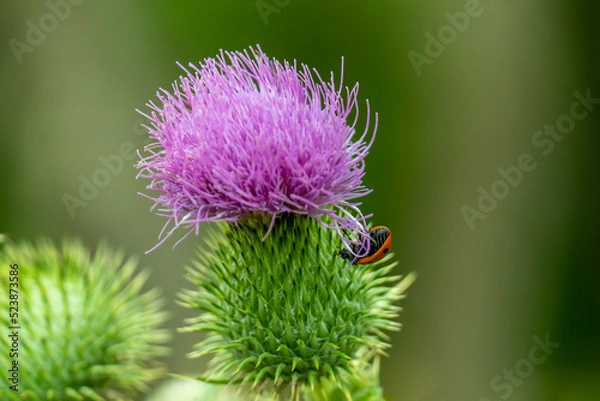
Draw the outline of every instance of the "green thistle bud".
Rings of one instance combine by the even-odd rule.
[[[244,219],[236,225],[220,224],[220,230],[208,240],[209,252],[199,254],[200,261],[194,262],[195,269],[189,269],[189,279],[198,288],[182,293],[183,305],[203,312],[197,318],[191,319],[184,331],[208,332],[208,337],[197,345],[192,357],[214,354],[210,371],[201,379],[215,383],[239,383],[257,393],[276,398],[279,393],[298,400],[303,392],[306,400],[327,400],[327,394],[338,392],[347,399],[382,400],[377,375],[371,368],[374,355],[380,354],[388,347],[386,330],[399,330],[400,324],[392,321],[401,309],[392,304],[400,298],[412,276],[399,283],[400,276],[387,276],[396,263],[389,264],[390,256],[375,264],[347,266],[347,262],[337,255],[341,242],[336,233],[306,216],[285,214],[278,217],[269,236],[261,240],[269,226],[269,218]],[[353,393],[359,386],[366,389],[361,397]]]
[[[162,371],[161,365],[153,361],[155,357],[165,354],[166,349],[159,345],[167,340],[167,333],[157,327],[167,319],[165,313],[160,311],[163,304],[156,290],[141,293],[148,274],[135,274],[136,262],[132,259],[125,261],[122,253],[114,253],[102,244],[92,258],[79,241],[65,242],[60,250],[50,242],[41,240],[36,246],[28,244],[0,246],[0,284],[2,288],[0,302],[0,323],[2,327],[14,326],[15,322],[9,316],[9,299],[5,295],[9,288],[9,265],[18,264],[18,314],[15,324],[19,326],[18,355],[9,356],[9,338],[3,333],[0,342],[0,367],[12,366],[14,360],[18,360],[19,376],[18,392],[8,387],[13,384],[4,379],[0,381],[0,400],[126,400],[137,397],[138,391],[147,391],[149,382],[158,377]]]

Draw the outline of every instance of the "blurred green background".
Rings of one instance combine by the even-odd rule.
[[[147,256],[143,253],[153,245],[164,220],[148,212],[151,202],[137,195],[147,183],[135,180],[134,158],[129,159],[85,205],[68,212],[63,199],[66,193],[79,198],[80,176],[90,180],[102,165],[99,158],[114,155],[125,142],[142,148],[145,138],[139,131],[140,118],[135,111],[181,74],[175,62],[195,62],[215,55],[220,49],[235,50],[258,44],[273,58],[303,61],[326,75],[339,71],[341,56],[346,57],[345,84],[361,83],[361,100],[368,98],[381,119],[377,139],[367,160],[366,185],[375,191],[364,200],[363,211],[374,213],[373,223],[388,225],[394,234],[394,250],[401,263],[396,273],[418,272],[419,277],[403,304],[403,332],[393,334],[391,356],[383,361],[381,381],[391,401],[600,400],[600,290],[598,153],[600,110],[591,111],[545,155],[531,142],[537,131],[569,114],[576,90],[600,98],[599,58],[600,38],[600,3],[588,1],[482,0],[478,7],[474,0],[390,1],[241,0],[235,1],[81,1],[61,11],[63,20],[46,17],[53,9],[45,2],[5,1],[0,15],[0,81],[3,93],[0,102],[0,231],[17,240],[46,236],[58,241],[63,236],[79,236],[92,248],[102,239],[135,255],[154,272],[150,284],[161,286],[172,311],[171,327],[176,328],[191,313],[175,304],[176,293],[187,284],[181,277],[200,239],[191,237],[172,250],[173,240]],[[471,230],[460,209],[465,205],[476,209],[481,185],[487,192],[501,176],[496,169],[514,167],[523,154],[530,154],[537,165],[482,219],[475,219]],[[171,372],[186,373],[202,370],[202,363],[184,358],[197,338],[192,334],[175,334],[172,355],[166,361]],[[530,353],[536,337],[561,344],[541,363],[532,365]],[[408,56],[410,51],[434,55],[416,69]],[[33,27],[48,29],[45,37],[31,33]],[[430,44],[429,33],[445,42]],[[471,15],[468,25],[456,15]],[[459,28],[448,28],[452,19]]]

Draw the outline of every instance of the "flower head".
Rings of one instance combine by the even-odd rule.
[[[159,237],[161,243],[179,227],[187,227],[189,234],[198,230],[199,223],[205,221],[236,221],[258,213],[271,216],[271,229],[276,216],[286,212],[307,215],[336,230],[340,236],[346,231],[352,233],[350,242],[366,234],[365,217],[360,213],[356,199],[370,192],[362,183],[364,160],[376,132],[377,120],[370,141],[366,141],[369,130],[369,107],[367,103],[366,129],[359,136],[355,129],[358,118],[358,83],[351,89],[335,82],[333,73],[329,82],[324,81],[318,73],[303,64],[280,62],[268,58],[258,47],[241,52],[222,52],[214,59],[208,58],[198,66],[190,64],[184,75],[172,85],[172,92],[162,90],[157,93],[160,104],[150,103],[151,113],[144,115],[151,121],[147,128],[155,142],[145,148],[147,154],[138,161],[139,176],[151,179],[148,189],[158,192],[155,197],[146,195],[154,201],[159,214],[168,219]]]

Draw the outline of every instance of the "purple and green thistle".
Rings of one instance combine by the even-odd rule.
[[[182,239],[198,230],[200,222],[218,222],[189,270],[188,279],[195,287],[182,293],[182,305],[201,312],[182,330],[209,334],[190,356],[214,355],[209,370],[198,378],[207,383],[240,385],[252,393],[280,399],[329,400],[337,393],[356,401],[383,400],[375,362],[388,346],[386,330],[399,330],[400,324],[393,321],[401,309],[394,305],[414,277],[387,276],[396,263],[389,264],[392,254],[373,264],[348,267],[348,261],[337,255],[343,246],[358,257],[369,252],[367,217],[360,212],[358,199],[371,191],[361,183],[365,172],[365,158],[372,143],[377,124],[377,114],[371,137],[368,101],[365,130],[358,134],[355,129],[358,119],[358,83],[350,90],[332,76],[327,82],[306,65],[271,60],[258,48],[241,52],[223,52],[215,59],[207,59],[197,67],[191,63],[170,91],[158,91],[159,105],[150,102],[148,132],[155,141],[139,159],[139,176],[152,180],[147,188],[156,192],[151,198],[158,214],[167,218],[157,247],[181,227],[188,229]]]
[[[278,214],[289,213],[310,216],[322,224],[335,230],[349,249],[358,242],[365,243],[359,254],[368,253],[369,241],[363,241],[367,232],[365,220],[355,200],[371,192],[361,183],[366,169],[364,160],[375,136],[377,125],[377,113],[369,142],[370,110],[367,100],[366,127],[360,136],[355,129],[359,117],[358,84],[350,89],[336,82],[332,73],[329,83],[324,81],[318,73],[305,65],[271,60],[258,48],[242,52],[223,52],[215,59],[207,59],[198,66],[192,64],[172,87],[172,93],[163,89],[157,93],[159,104],[149,102],[150,114],[141,113],[151,122],[146,127],[155,142],[145,148],[147,154],[138,162],[139,176],[151,179],[148,189],[157,192],[156,196],[145,195],[155,202],[153,209],[168,219],[159,237],[159,245],[180,227],[189,229],[183,237],[198,231],[199,223],[209,221],[237,221],[258,214],[271,215],[271,223],[263,238],[267,236]]]

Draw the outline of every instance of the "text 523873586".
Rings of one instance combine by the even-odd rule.
[[[8,351],[11,363],[8,369],[8,375],[7,379],[10,384],[10,389],[18,393],[19,379],[19,367],[18,363],[19,349],[19,301],[19,279],[18,264],[10,264],[9,275],[9,286],[8,290],[9,294],[9,308],[8,312],[9,330],[8,336],[10,340],[9,343],[9,349]]]

